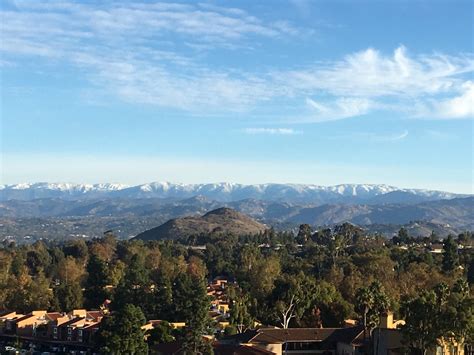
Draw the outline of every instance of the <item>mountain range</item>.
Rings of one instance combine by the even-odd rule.
[[[197,196],[203,196],[210,199],[222,202],[228,202],[249,199],[305,204],[346,203],[382,204],[387,203],[415,203],[445,199],[449,199],[463,196],[447,192],[417,189],[403,189],[388,185],[346,184],[331,186],[324,186],[305,184],[263,184],[247,185],[231,183],[196,184],[177,184],[165,182],[154,182],[135,186],[131,186],[120,184],[96,184],[42,183],[6,185],[0,185],[0,201],[15,200],[30,200],[42,198],[56,198],[69,200],[98,199],[113,199],[117,198],[128,199],[156,198],[180,200]]]
[[[192,225],[193,219],[220,208],[225,207],[246,215],[260,223],[282,230],[296,229],[299,224],[306,223],[315,226],[328,226],[348,222],[362,226],[370,231],[382,233],[389,237],[403,225],[414,235],[425,236],[435,231],[440,237],[474,229],[474,197],[430,190],[399,189],[384,185],[341,185],[326,187],[307,185],[266,184],[260,185],[216,184],[187,185],[164,183],[157,183],[128,187],[118,184],[84,185],[40,183],[2,186],[0,190],[0,238],[59,238],[79,236],[94,237],[101,236],[105,230],[112,229],[120,238],[130,238],[174,219],[188,217]]]

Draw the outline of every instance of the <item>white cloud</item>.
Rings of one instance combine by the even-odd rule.
[[[269,22],[258,18],[241,9],[227,8],[206,4],[142,3],[130,2],[88,4],[64,1],[60,2],[15,1],[16,10],[2,9],[2,40],[0,46],[3,62],[19,63],[18,58],[27,56],[48,58],[53,64],[63,63],[75,65],[95,87],[91,90],[104,90],[127,102],[154,105],[195,112],[205,115],[217,112],[239,112],[278,104],[284,100],[290,110],[301,112],[301,116],[294,121],[313,122],[342,119],[364,115],[377,111],[396,111],[408,116],[441,119],[473,117],[473,84],[465,78],[474,71],[474,60],[472,55],[449,56],[444,54],[410,55],[402,45],[389,56],[371,48],[350,54],[339,60],[315,64],[300,68],[270,69],[264,71],[225,67],[211,66],[204,53],[231,48],[245,48],[261,39],[279,39],[305,32],[285,20]],[[272,116],[275,121],[281,121],[281,117]]]
[[[409,133],[406,129],[404,132],[399,133],[384,135],[380,134],[376,134],[370,133],[372,134],[367,134],[367,138],[375,142],[395,142],[403,140],[408,137]]]
[[[258,134],[281,135],[295,135],[302,134],[302,131],[295,130],[291,128],[245,128],[244,131],[247,134],[255,135]]]
[[[320,63],[310,68],[276,73],[280,80],[292,88],[310,92],[321,91],[337,96],[368,97],[377,98],[389,96],[400,97],[415,97],[452,91],[463,81],[457,76],[474,71],[474,61],[472,57],[461,56],[457,57],[436,54],[428,56],[409,57],[405,48],[401,46],[395,50],[391,57],[382,55],[379,51],[371,48],[346,56],[343,60],[330,63]]]
[[[328,103],[321,104],[309,98],[306,98],[306,103],[313,111],[309,119],[311,121],[318,122],[342,119],[352,117],[360,116],[368,113],[374,104],[370,100],[362,98],[352,98],[341,98]]]
[[[449,99],[443,100],[439,102],[434,105],[434,115],[435,115],[441,118],[461,118],[474,117],[474,82],[468,81],[462,85],[463,93],[459,96]]]

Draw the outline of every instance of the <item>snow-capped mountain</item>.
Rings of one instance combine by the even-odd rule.
[[[369,204],[390,203],[413,203],[458,197],[462,195],[438,191],[414,189],[401,189],[393,186],[383,185],[357,184],[346,184],[331,186],[325,186],[305,184],[264,184],[246,185],[234,183],[182,184],[163,182],[153,182],[135,186],[109,183],[105,184],[42,183],[6,185],[0,185],[0,200],[29,200],[41,198],[78,199],[96,199],[119,198],[128,199],[149,198],[183,199],[195,196],[203,196],[212,200],[228,202],[249,199],[253,199],[294,203],[320,204],[331,203],[365,203]]]

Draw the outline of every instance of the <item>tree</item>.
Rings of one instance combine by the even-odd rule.
[[[209,299],[207,295],[206,286],[203,279],[198,278],[194,276],[185,275],[184,277],[190,278],[188,282],[191,287],[188,291],[188,300],[184,305],[184,312],[186,316],[185,320],[186,324],[185,331],[185,337],[183,346],[186,354],[207,354],[212,353],[212,348],[209,343],[203,340],[203,335],[205,335],[209,324],[208,312],[210,305]]]
[[[234,325],[238,333],[242,333],[247,329],[253,326],[253,318],[250,313],[249,309],[249,305],[250,301],[248,295],[241,294],[234,298],[230,300],[231,307],[230,308],[230,316],[229,320],[230,324]]]
[[[164,343],[171,342],[175,340],[175,338],[172,334],[172,330],[173,330],[172,326],[166,321],[162,321],[155,325],[154,327],[150,332],[149,336],[147,340],[148,344],[153,345]]]
[[[113,309],[119,309],[127,304],[132,304],[139,305],[147,314],[150,310],[149,297],[150,280],[148,272],[145,267],[143,258],[138,255],[133,255],[127,268],[125,274],[117,287],[113,300]]]
[[[310,225],[308,224],[302,224],[299,226],[299,230],[297,236],[297,242],[301,244],[303,244],[311,238],[312,233],[312,229]]]
[[[446,284],[439,284],[431,290],[424,290],[417,296],[413,298],[403,300],[401,307],[401,312],[404,317],[406,323],[402,327],[402,333],[405,344],[411,349],[424,355],[428,349],[437,345],[438,341],[442,339],[453,344],[457,344],[461,349],[465,342],[473,341],[472,336],[474,332],[474,299],[470,295],[469,288],[465,280],[458,280],[450,290]]]
[[[403,244],[408,244],[410,238],[407,231],[403,226],[399,231],[398,234],[398,238],[400,243]]]
[[[68,283],[63,283],[56,287],[53,291],[54,296],[55,300],[54,302],[60,309],[56,309],[64,312],[69,312],[75,309],[79,309],[83,307],[83,294],[81,286],[78,282],[70,282]]]
[[[173,316],[173,300],[172,283],[166,276],[159,274],[155,282],[155,287],[154,291],[151,295],[151,306],[150,313],[154,319],[163,319],[172,320]]]
[[[144,332],[141,328],[146,321],[142,311],[139,307],[129,304],[127,304],[119,311],[105,317],[100,324],[97,336],[97,346],[100,350],[100,353],[109,354],[120,355],[148,354],[148,346],[144,339]]]
[[[86,267],[88,274],[86,281],[85,289],[84,293],[85,299],[85,306],[88,308],[96,309],[109,297],[108,293],[106,289],[108,273],[108,268],[104,261],[103,261],[95,255],[92,255],[89,260]]]
[[[37,273],[40,270],[44,271],[49,267],[52,259],[44,242],[40,241],[33,244],[33,250],[28,251],[26,257],[26,262],[33,275]]]
[[[102,260],[106,262],[110,262],[114,255],[116,250],[117,244],[116,237],[109,231],[105,233],[103,238],[94,240],[92,244],[90,245],[89,250],[90,254],[92,254],[96,256]]]
[[[249,276],[251,286],[253,291],[258,298],[262,298],[270,294],[274,287],[274,283],[278,276],[280,275],[281,271],[280,259],[276,256],[269,256],[269,257],[262,259],[257,260],[256,264]]]
[[[368,287],[362,287],[357,290],[356,294],[357,310],[362,313],[363,319],[363,323],[364,327],[368,327],[368,317],[369,313],[374,306],[375,302],[374,296]]]
[[[70,255],[74,257],[76,259],[81,259],[84,263],[87,258],[89,253],[88,248],[84,240],[82,239],[77,239],[72,241],[63,248],[64,253],[66,256]]]
[[[372,328],[376,326],[378,322],[381,313],[388,310],[390,303],[388,297],[385,293],[384,289],[380,282],[374,281],[367,287],[359,288],[356,293],[356,309],[362,316],[364,328]]]
[[[457,245],[452,236],[450,234],[447,239],[444,242],[443,249],[443,253],[442,268],[444,272],[449,272],[453,271],[458,264],[459,262],[459,258],[457,252]]]
[[[59,262],[57,276],[59,280],[65,283],[76,282],[80,282],[85,272],[83,264],[77,262],[77,259],[71,256],[66,256],[68,257],[64,258]]]
[[[412,350],[417,350],[424,355],[429,347],[436,346],[437,340],[441,335],[441,328],[440,330],[437,324],[436,313],[436,294],[432,291],[424,291],[420,296],[414,299],[405,301],[402,303],[401,310],[406,323],[402,327],[402,333],[404,341]]]
[[[6,300],[7,308],[16,310],[18,312],[28,313],[34,310],[43,309],[49,309],[52,301],[52,294],[49,289],[50,285],[50,281],[45,276],[41,268],[37,271],[37,275],[33,278],[27,273],[27,269],[24,265],[22,269],[17,277],[11,277],[9,284],[12,285],[7,290]]]
[[[277,308],[279,309],[281,322],[283,329],[287,329],[292,318],[296,317],[295,310],[298,300],[294,298],[296,297],[293,295],[292,296],[288,304],[287,304],[283,302],[278,302]]]

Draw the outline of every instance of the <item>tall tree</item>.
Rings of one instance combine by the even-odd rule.
[[[212,348],[209,343],[202,338],[207,332],[209,324],[209,318],[208,313],[210,305],[209,299],[207,295],[206,286],[204,280],[195,276],[186,276],[190,278],[190,283],[191,287],[189,290],[188,301],[185,305],[186,309],[185,310],[186,318],[185,337],[183,346],[185,350],[186,354],[208,354],[212,353]]]
[[[382,312],[387,311],[390,305],[390,301],[384,290],[384,289],[380,282],[374,281],[367,287],[359,288],[356,293],[356,309],[362,317],[363,321],[363,325],[367,328],[372,328],[376,326]]]
[[[444,242],[443,249],[443,254],[442,267],[444,272],[450,272],[454,270],[459,263],[459,259],[457,251],[457,244],[450,234]]]
[[[150,310],[150,304],[149,300],[150,290],[150,281],[149,274],[145,267],[143,257],[136,254],[132,256],[132,257],[123,277],[117,287],[113,300],[113,309],[119,309],[127,304],[132,304],[139,305],[147,314]]]
[[[150,313],[154,319],[160,319],[173,320],[173,289],[171,281],[164,275],[158,274],[157,278],[155,278],[155,286],[154,291],[150,294],[151,300],[151,306]]]
[[[402,328],[402,333],[404,341],[411,350],[420,352],[424,355],[429,348],[437,345],[437,340],[441,335],[442,330],[438,327],[438,318],[436,294],[432,291],[423,291],[419,297],[402,302],[401,311],[404,317],[406,323]]]
[[[249,328],[253,326],[253,318],[250,312],[250,301],[248,296],[241,293],[234,298],[230,300],[231,305],[230,310],[230,315],[229,322],[237,328],[238,333],[242,333]]]
[[[127,304],[119,311],[105,317],[101,323],[97,335],[97,346],[103,354],[125,355],[148,354],[148,346],[144,339],[144,332],[141,328],[146,322],[144,315],[140,308],[133,305]]]
[[[299,230],[297,236],[297,242],[301,244],[303,244],[311,238],[312,233],[312,229],[310,225],[308,224],[302,224],[299,226]]]
[[[54,288],[53,292],[54,296],[54,302],[58,309],[55,309],[65,312],[69,312],[75,309],[79,309],[83,307],[83,294],[82,289],[79,283],[74,281],[75,282],[63,283],[58,286]]]
[[[87,276],[84,294],[85,298],[85,306],[88,308],[97,309],[109,296],[109,295],[106,289],[108,274],[108,269],[106,263],[99,258],[95,255],[92,255],[89,260],[87,264],[87,268],[88,276]]]

